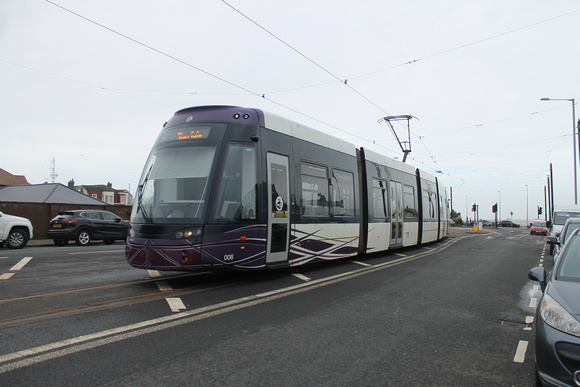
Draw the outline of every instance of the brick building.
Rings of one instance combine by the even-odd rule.
[[[68,187],[96,199],[111,205],[132,205],[133,201],[133,197],[128,190],[120,190],[112,188],[112,183],[108,182],[107,185],[84,185],[76,186],[73,178],[73,180],[68,181]]]
[[[32,185],[13,185],[0,188],[0,211],[9,214],[27,218],[32,222],[34,229],[34,239],[42,239],[46,238],[49,222],[61,211],[77,209],[97,209],[110,211],[124,219],[130,220],[131,206],[110,204],[86,195],[59,183]]]

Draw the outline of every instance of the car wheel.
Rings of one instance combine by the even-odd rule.
[[[113,239],[108,239],[104,240],[104,242],[106,245],[110,245],[114,243],[115,240]]]
[[[18,249],[22,248],[27,245],[28,239],[28,235],[23,229],[16,228],[12,230],[8,236],[7,244],[8,248],[13,249]]]
[[[89,244],[91,240],[91,234],[86,230],[81,230],[77,235],[75,241],[77,245],[81,246],[85,246]]]
[[[57,246],[64,246],[68,244],[68,240],[55,240],[57,239],[53,240],[54,244]]]

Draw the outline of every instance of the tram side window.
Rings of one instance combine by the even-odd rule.
[[[436,194],[427,190],[423,190],[423,201],[424,219],[436,219]]]
[[[219,189],[214,207],[213,218],[219,221],[237,221],[252,220],[256,218],[256,152],[253,146],[242,144],[229,144],[220,177]]]
[[[387,199],[387,195],[386,182],[381,180],[377,180],[373,179],[373,215],[375,219],[387,219],[387,211],[386,207]]]
[[[415,206],[415,196],[414,187],[406,185],[404,185],[403,189],[404,199],[403,197],[404,205],[404,218],[408,219],[410,218],[414,218],[418,215]]]
[[[301,162],[302,193],[302,197],[301,212],[304,217],[328,217],[330,213],[329,203],[328,171],[327,167]]]
[[[333,172],[333,190],[334,214],[335,216],[346,217],[354,217],[355,213],[354,182],[354,177],[352,173],[334,169]]]

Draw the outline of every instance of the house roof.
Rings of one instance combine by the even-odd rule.
[[[59,183],[28,185],[8,186],[0,189],[0,202],[36,203],[66,204],[83,205],[106,205],[106,203],[76,191]]]
[[[29,185],[29,183],[24,175],[14,175],[0,168],[0,186],[24,185]]]
[[[88,191],[99,192],[121,192],[121,190],[119,190],[115,189],[110,186],[106,185],[83,185],[79,186],[81,187]]]

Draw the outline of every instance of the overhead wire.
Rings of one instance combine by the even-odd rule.
[[[84,20],[108,31],[141,46],[198,71],[220,81],[242,90],[254,96],[262,98],[270,102],[286,109],[290,111],[339,131],[353,137],[357,138],[366,142],[370,142],[369,140],[355,134],[342,129],[311,116],[267,97],[263,94],[258,93],[212,73],[190,63],[176,57],[152,46],[113,29],[58,4],[50,0],[45,0],[50,4],[55,6]]]

